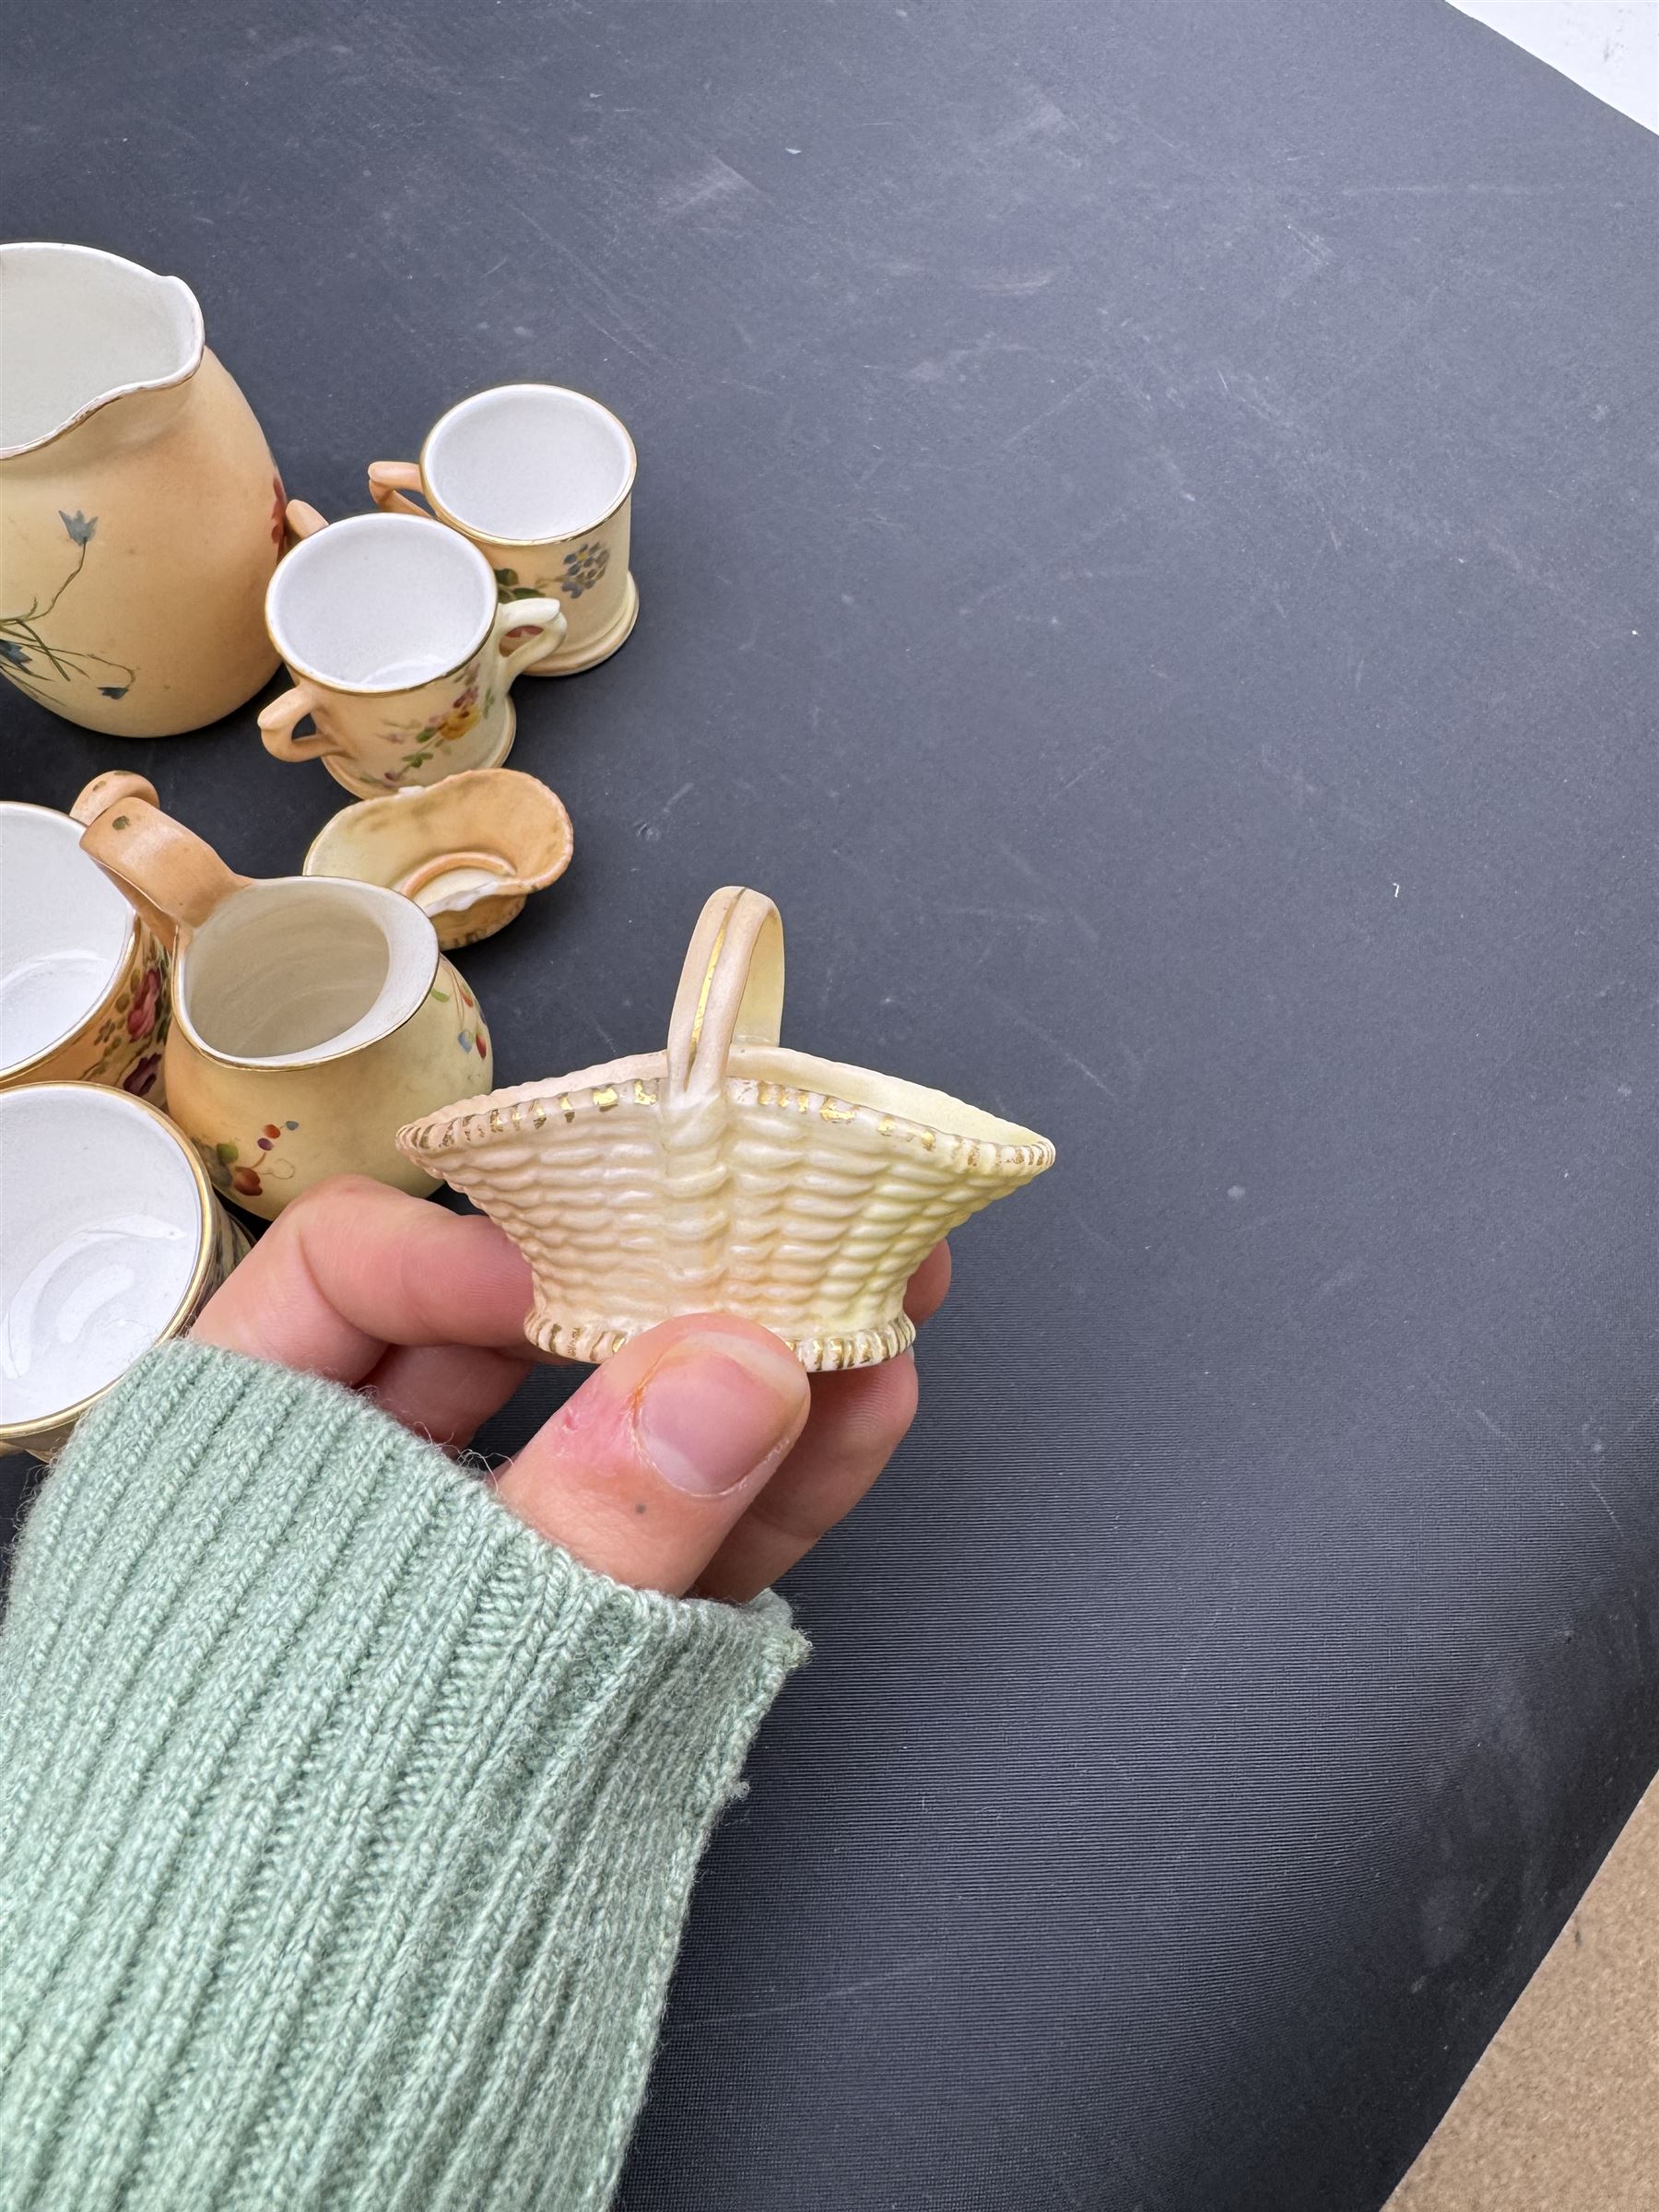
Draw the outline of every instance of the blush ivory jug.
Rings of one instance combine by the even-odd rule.
[[[0,674],[64,718],[112,735],[150,737],[199,728],[230,712],[261,688],[277,665],[263,622],[264,594],[283,544],[283,492],[264,435],[236,382],[205,345],[201,308],[183,282],[89,247],[41,242],[0,245]]]
[[[252,880],[233,873],[206,842],[161,811],[143,778],[117,771],[88,784],[73,808],[86,850],[173,950],[173,1020],[163,1058],[170,1116],[194,1143],[216,1188],[239,1206],[267,1218],[326,1174],[355,1171],[424,1195],[435,1181],[397,1152],[398,1124],[470,1093],[493,1065],[489,1041],[473,994],[441,953],[431,922],[408,898],[377,885],[312,877]]]

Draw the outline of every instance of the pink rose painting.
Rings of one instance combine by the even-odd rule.
[[[161,976],[159,965],[147,970],[136,990],[126,1016],[126,1025],[129,1037],[135,1040],[149,1036],[155,1029],[161,989]]]

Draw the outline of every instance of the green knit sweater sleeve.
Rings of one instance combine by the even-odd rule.
[[[345,1391],[218,1350],[177,1345],[153,1354],[88,1418],[44,1488],[21,1540],[0,1649],[0,2207],[77,2212],[358,2206],[385,2212],[596,2207],[607,2202],[639,2101],[697,1859],[763,1712],[805,1649],[775,1598],[739,1610],[622,1589],[544,1542],[436,1450]]]

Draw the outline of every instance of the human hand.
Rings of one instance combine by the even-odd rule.
[[[917,1382],[909,1352],[874,1368],[810,1377],[771,1332],[729,1314],[677,1317],[633,1339],[594,1372],[492,1483],[510,1511],[590,1566],[632,1586],[742,1602],[767,1587],[847,1513],[876,1480],[915,1415]],[[532,1299],[529,1268],[503,1232],[482,1217],[456,1215],[366,1179],[340,1177],[316,1186],[290,1204],[203,1311],[194,1338],[351,1386],[411,1430],[456,1451],[509,1399],[539,1358],[521,1333]],[[949,1248],[941,1243],[912,1277],[905,1305],[918,1324],[936,1309],[949,1286]]]

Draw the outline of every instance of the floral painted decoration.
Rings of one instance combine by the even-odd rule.
[[[411,745],[398,767],[387,771],[381,780],[393,789],[427,764],[442,747],[453,745],[472,732],[494,702],[494,692],[482,693],[480,679],[481,665],[476,661],[463,675],[463,688],[441,713],[432,714],[419,724],[389,725],[386,735]]]
[[[87,650],[50,642],[40,626],[51,616],[85,568],[88,546],[96,534],[98,517],[59,510],[59,518],[75,550],[73,561],[49,598],[42,604],[37,596],[24,612],[0,617],[0,671],[31,696],[49,701],[57,685],[91,684],[103,698],[121,700],[136,679],[134,668]]]
[[[573,601],[596,586],[609,565],[610,548],[602,539],[590,539],[564,556],[561,573],[551,579],[522,583],[518,571],[510,567],[494,571],[500,603],[559,594]]]
[[[255,1197],[263,1194],[265,1182],[291,1181],[297,1170],[291,1159],[275,1156],[287,1135],[300,1128],[297,1120],[264,1124],[246,1159],[239,1144],[229,1139],[216,1144],[198,1143],[197,1147],[215,1187],[231,1197]]]
[[[126,1011],[126,1028],[128,1036],[135,1040],[147,1038],[155,1029],[162,982],[161,964],[159,960],[146,971]]]
[[[564,575],[556,580],[555,588],[572,600],[580,598],[585,591],[593,589],[602,578],[609,563],[609,547],[602,541],[592,539],[563,558]]]
[[[488,1060],[490,1048],[488,1036],[482,1021],[475,996],[453,970],[447,970],[461,1001],[461,1025],[457,1031],[457,1041],[463,1053],[471,1053],[475,1050],[481,1060]],[[451,1004],[450,994],[435,983],[430,994],[432,998],[442,1004]]]
[[[166,991],[170,955],[149,939],[135,985],[123,987],[108,1008],[88,1045],[95,1056],[76,1079],[117,1085],[136,1096],[149,1096],[156,1088],[160,1072],[162,1051],[171,1018]]]

